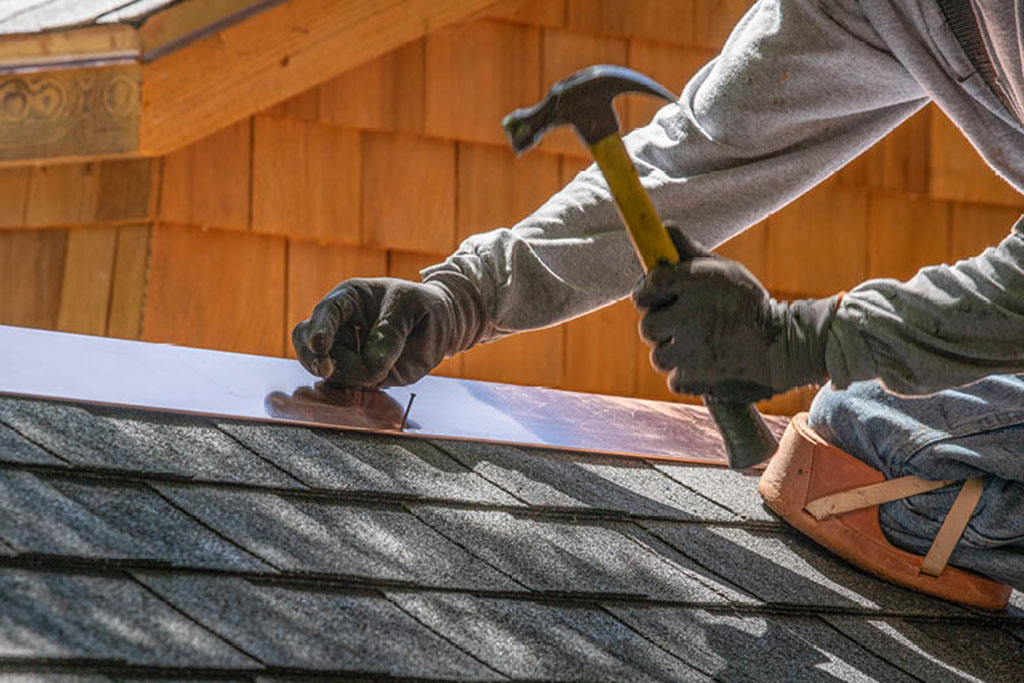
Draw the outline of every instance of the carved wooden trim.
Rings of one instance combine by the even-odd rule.
[[[112,155],[134,152],[138,148],[141,102],[141,68],[135,64],[108,67],[0,75],[0,160],[31,159]]]
[[[148,18],[139,30],[128,26],[76,29],[48,34],[0,37],[0,166],[31,160],[76,160],[127,155],[142,156],[167,154],[403,44],[494,5],[498,0],[394,0],[386,3],[355,0],[186,0]],[[195,41],[142,66],[144,52],[151,55]],[[197,39],[211,29],[218,33]]]

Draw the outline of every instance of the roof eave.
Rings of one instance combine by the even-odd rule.
[[[363,0],[243,0],[186,0],[146,18],[138,27],[127,24],[97,25],[51,32],[0,36],[0,164],[163,155],[206,136],[379,55],[495,4],[495,0],[402,0],[386,3],[367,3]]]

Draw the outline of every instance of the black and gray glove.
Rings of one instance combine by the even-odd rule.
[[[669,373],[669,387],[676,393],[702,395],[745,403],[757,401],[798,386],[821,383],[828,377],[825,362],[826,335],[837,308],[838,297],[780,302],[773,300],[758,280],[740,263],[709,253],[673,227],[670,232],[683,259],[675,265],[663,263],[649,272],[632,291],[633,302],[642,313],[640,334],[652,348],[651,363],[657,370]]]
[[[379,388],[413,383],[429,373],[445,358],[473,346],[479,334],[481,310],[478,300],[461,292],[463,300],[470,299],[468,306],[445,283],[438,281],[418,283],[392,278],[349,279],[341,283],[318,303],[309,319],[298,324],[292,332],[293,343],[300,362],[308,371],[337,386],[359,388]]]

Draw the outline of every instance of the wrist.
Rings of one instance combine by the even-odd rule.
[[[484,319],[482,298],[465,276],[458,273],[447,271],[432,273],[423,279],[423,285],[440,297],[444,318],[444,326],[447,331],[446,356],[454,355],[470,348],[478,342],[482,332]]]
[[[828,376],[825,355],[828,332],[842,294],[820,299],[804,299],[791,302],[772,302],[773,328],[778,332],[769,349],[772,388],[778,392],[801,386],[824,383]]]

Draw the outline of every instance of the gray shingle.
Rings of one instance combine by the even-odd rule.
[[[65,465],[64,461],[47,452],[35,444],[25,439],[16,432],[5,425],[0,424],[0,461],[8,462],[51,465]]]
[[[0,420],[58,456],[76,465],[178,475],[192,478],[285,487],[301,487],[300,483],[250,452],[202,418],[111,409],[84,409],[75,405],[19,399],[0,399]]]
[[[539,680],[644,681],[702,681],[710,679],[639,635],[601,609],[583,606],[555,606],[522,601],[449,594],[411,593],[389,591],[387,595],[405,610],[458,646],[510,677]]]
[[[0,536],[18,552],[95,559],[127,559],[164,562],[174,565],[208,568],[259,571],[270,571],[269,566],[220,538],[173,507],[152,491],[138,486],[110,486],[76,483],[59,478],[46,480],[26,472],[0,471],[0,508],[7,512],[0,516]]]
[[[962,624],[945,621],[911,621],[904,619],[884,619],[872,620],[854,617],[827,616],[827,621],[869,650],[923,681],[950,681],[1007,682],[1024,680],[1024,644],[994,625]]]
[[[389,580],[413,581],[435,587],[458,587],[467,589],[522,590],[520,586],[452,543],[400,507],[381,506],[375,507],[340,505],[314,501],[289,500],[270,494],[197,489],[182,486],[160,485],[159,490],[178,505],[226,537],[282,570],[337,574]]]
[[[144,18],[170,4],[176,0],[118,0],[115,10],[107,10],[104,14],[97,16],[96,23],[113,23],[122,22],[141,23]]]
[[[686,519],[739,520],[737,516],[720,506],[694,493],[652,468],[644,461],[629,458],[574,454],[543,449],[524,449],[506,445],[453,441],[437,441],[435,445],[452,455],[467,467],[533,506],[592,509],[639,515]]]
[[[277,425],[261,425],[237,422],[221,422],[220,427],[246,446],[313,488],[349,491],[364,491],[492,504],[520,505],[514,498],[471,472],[429,443],[418,439],[362,435]]]
[[[120,683],[115,679],[99,675],[86,675],[51,673],[3,673],[2,676],[3,683]]]
[[[710,571],[768,602],[839,608],[854,608],[934,615],[964,615],[963,610],[943,601],[886,583],[859,571],[795,532],[752,531],[736,528],[676,524],[669,522],[644,522],[643,526]]]
[[[381,595],[368,592],[319,592],[253,584],[240,579],[161,576],[141,572],[137,578],[189,616],[230,642],[269,665],[331,671],[350,671],[430,678],[491,679],[499,676],[459,650],[410,617]]]
[[[255,669],[258,664],[186,618],[132,580],[0,569],[0,657],[13,659],[28,658],[72,658],[122,661],[134,665]]]
[[[133,3],[129,0],[7,0],[0,4],[0,34],[42,31],[91,23],[104,14],[118,9],[125,5],[139,4],[140,8],[131,15],[136,17],[141,13],[152,12],[169,3],[173,0],[151,0]]]
[[[741,519],[782,525],[783,523],[764,506],[756,487],[760,476],[720,467],[691,465],[653,460],[649,462],[659,471],[685,487],[729,510]]]
[[[542,591],[627,594],[639,596],[713,603],[744,600],[743,596],[711,578],[701,574],[691,563],[666,546],[659,548],[644,544],[638,529],[627,523],[575,523],[545,520],[494,511],[455,510],[429,506],[416,506],[412,511],[429,524],[473,553],[532,589]]]
[[[910,682],[915,680],[837,632],[825,622],[815,617],[747,616],[710,613],[704,610],[673,607],[606,605],[606,609],[626,624],[681,659],[719,681],[734,681],[792,683],[816,683],[820,681],[882,681],[894,683]]]

